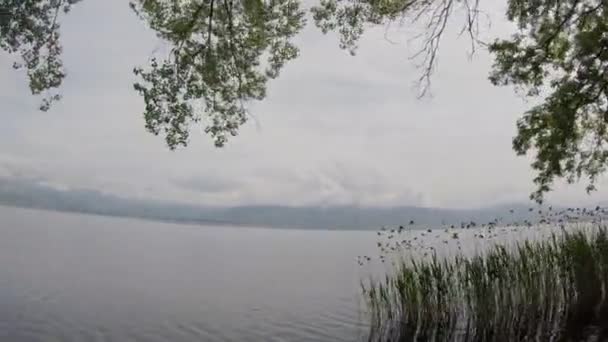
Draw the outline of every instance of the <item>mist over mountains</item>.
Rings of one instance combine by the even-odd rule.
[[[346,206],[324,207],[315,206],[293,207],[273,205],[261,206],[243,206],[224,208],[214,208],[169,202],[123,198],[92,190],[77,189],[63,190],[28,180],[0,178],[0,205],[122,217],[128,217],[181,223],[261,226],[276,228],[373,230],[385,226],[407,225],[412,219],[416,227],[448,225],[458,225],[464,221],[488,222],[502,216],[506,222],[515,220],[534,219],[534,212],[529,212],[529,205],[505,205],[479,209],[454,209],[426,208],[406,206],[398,207],[364,207]],[[515,213],[509,213],[512,208]]]

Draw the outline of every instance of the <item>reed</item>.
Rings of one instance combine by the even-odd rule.
[[[430,257],[413,260],[400,260],[393,273],[380,280],[373,280],[361,283],[370,322],[369,341],[563,341],[608,340],[608,235],[605,227],[597,226],[590,230],[554,234],[550,239],[535,241],[524,241],[511,246],[497,245],[478,255],[468,256],[459,255],[449,258]]]

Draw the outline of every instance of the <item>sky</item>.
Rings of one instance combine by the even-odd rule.
[[[163,139],[144,130],[143,99],[133,91],[133,66],[142,65],[164,45],[129,8],[125,0],[83,0],[62,21],[63,60],[69,75],[61,89],[64,99],[47,112],[37,111],[39,99],[30,95],[24,73],[11,69],[13,57],[0,52],[0,177],[16,178],[64,189],[89,189],[126,197],[167,200],[211,206],[271,204],[290,205],[430,206],[452,208],[471,208],[503,203],[526,201],[534,188],[530,157],[517,157],[510,147],[517,119],[531,105],[507,87],[493,87],[487,78],[493,60],[482,50],[471,57],[467,38],[457,38],[458,22],[450,27],[443,41],[430,95],[419,99],[415,84],[420,72],[409,57],[416,49],[413,29],[394,27],[368,29],[355,57],[339,49],[337,35],[324,35],[310,23],[295,40],[301,57],[287,64],[278,79],[269,83],[267,100],[250,105],[252,118],[224,148],[218,149],[200,127],[193,127],[189,146],[170,152]],[[602,179],[599,192],[589,196],[584,192],[584,184],[566,185],[560,182],[547,198],[552,203],[573,204],[607,200]],[[508,34],[513,27],[500,16],[501,7],[487,9],[490,20],[482,23],[491,36]]]

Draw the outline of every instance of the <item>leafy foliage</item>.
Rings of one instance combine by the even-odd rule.
[[[555,178],[566,178],[570,183],[586,176],[589,181],[587,190],[592,192],[597,177],[606,170],[608,155],[607,145],[608,99],[608,7],[605,1],[586,1],[580,0],[558,1],[523,1],[510,0],[508,10],[508,18],[518,24],[521,31],[506,40],[497,40],[488,47],[495,56],[495,64],[490,79],[496,85],[514,85],[525,91],[526,96],[543,96],[543,101],[526,112],[517,124],[518,133],[513,142],[514,150],[521,155],[534,150],[537,157],[531,166],[538,172],[535,182],[539,187],[532,197],[540,202],[544,193],[548,191]]]
[[[229,135],[236,135],[238,129],[247,119],[247,113],[244,103],[253,100],[260,100],[265,97],[267,81],[278,76],[285,63],[298,55],[298,49],[289,41],[304,25],[304,14],[296,0],[273,0],[268,2],[259,0],[217,0],[191,1],[139,0],[131,3],[134,10],[164,39],[172,43],[173,47],[169,57],[163,60],[152,59],[148,69],[136,67],[134,71],[143,81],[135,84],[135,89],[144,97],[146,128],[154,134],[164,133],[169,148],[187,144],[191,123],[200,121],[203,117],[195,108],[201,108],[208,120],[205,131],[213,137],[217,147],[223,146]]]
[[[68,13],[72,5],[82,0],[0,0],[0,48],[12,54],[18,54],[23,62],[17,62],[12,65],[16,69],[26,68],[31,92],[36,95],[60,86],[66,75],[60,56],[62,49],[59,40],[59,15]],[[40,109],[45,111],[49,109],[52,102],[60,99],[60,95],[56,93],[49,95],[43,99]]]

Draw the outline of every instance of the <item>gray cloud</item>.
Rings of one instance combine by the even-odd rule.
[[[239,184],[240,183],[228,180],[223,180],[219,178],[210,178],[212,179],[197,177],[181,179],[172,180],[174,181],[172,183],[179,187],[189,191],[200,192],[200,193],[209,194],[227,192],[233,191],[239,188]]]

